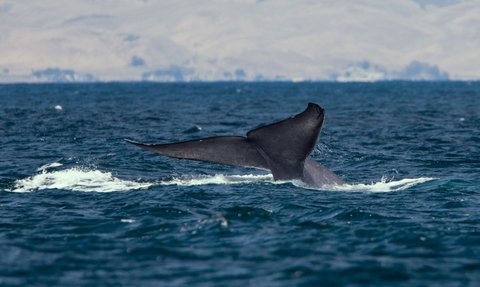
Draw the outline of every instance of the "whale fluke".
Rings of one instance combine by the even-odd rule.
[[[268,169],[268,165],[264,159],[254,146],[244,137],[236,136],[221,136],[167,144],[146,144],[140,143],[126,139],[127,142],[150,151],[158,153],[165,156],[176,158],[210,162],[236,166],[242,166],[265,169]]]
[[[177,158],[210,162],[236,166],[241,166],[266,169],[271,171],[275,180],[284,180],[299,179],[304,181],[308,184],[317,185],[337,183],[342,182],[335,174],[322,165],[313,161],[309,156],[314,147],[323,124],[324,116],[324,110],[316,104],[310,102],[306,110],[297,115],[281,121],[257,128],[248,132],[246,137],[238,136],[225,136],[213,137],[167,144],[146,144],[124,139],[129,143],[165,156]],[[324,178],[319,183],[315,178]],[[315,176],[320,172],[321,176]]]
[[[247,133],[247,139],[255,144],[266,160],[273,175],[276,180],[285,180],[299,178],[303,177],[303,169],[305,160],[313,150],[323,123],[324,115],[324,110],[315,104],[310,103],[305,111],[297,115],[281,121],[252,130]]]

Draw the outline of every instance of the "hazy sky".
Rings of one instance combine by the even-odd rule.
[[[53,80],[57,79],[78,80],[227,80],[283,79],[290,80],[372,80],[397,78],[430,79],[444,78],[468,80],[480,78],[480,1],[430,0],[357,0],[353,1],[273,0],[256,1],[248,0],[151,1],[147,0],[88,0],[52,1],[0,0],[0,82]]]

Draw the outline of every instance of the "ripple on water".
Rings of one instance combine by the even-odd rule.
[[[223,213],[225,218],[229,220],[236,220],[252,222],[263,222],[273,220],[274,216],[272,211],[266,210],[262,208],[245,206],[236,206],[224,209]]]
[[[225,83],[135,84],[119,83],[51,85],[4,85],[0,87],[1,148],[0,152],[0,285],[34,285],[226,286],[474,286],[480,279],[479,179],[480,89],[479,83],[389,82],[385,83]],[[327,111],[318,147],[312,156],[347,179],[345,185],[308,189],[297,182],[274,182],[272,175],[252,170],[164,158],[126,144],[124,137],[150,142],[167,142],[214,135],[241,134],[261,124],[283,119],[304,109],[309,101],[319,102]],[[62,111],[53,109],[60,104]]]

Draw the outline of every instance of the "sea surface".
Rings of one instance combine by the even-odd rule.
[[[164,84],[144,83],[60,84],[12,84],[0,86],[0,286],[480,286],[480,82],[385,82],[381,83],[201,83]],[[125,143],[125,138],[152,143],[164,143],[220,135],[243,135],[249,130],[302,112],[309,102],[319,103],[326,111],[325,123],[312,156],[338,174],[347,184],[314,189],[305,187],[297,182],[274,182],[271,174],[261,170],[166,158]]]

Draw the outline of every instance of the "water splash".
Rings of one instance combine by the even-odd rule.
[[[325,186],[320,189],[323,190],[340,191],[349,192],[388,192],[404,190],[419,184],[434,180],[437,178],[426,177],[414,178],[409,178],[398,180],[393,180],[389,181],[383,176],[379,182],[373,182],[369,184],[360,183],[358,184],[353,184],[331,185]]]
[[[151,182],[143,182],[120,179],[113,176],[111,172],[76,167],[62,170],[58,170],[48,171],[52,168],[62,166],[62,164],[55,162],[38,168],[39,173],[30,177],[16,181],[13,188],[8,191],[15,192],[29,192],[37,190],[52,189],[58,189],[88,192],[103,192],[124,191],[144,189],[154,186],[170,185],[185,186],[212,185],[224,185],[247,184],[261,183],[278,184],[292,184],[298,187],[326,191],[357,192],[387,192],[404,190],[419,184],[436,179],[431,177],[410,178],[398,180],[387,180],[385,176],[378,182],[353,184],[331,185],[327,185],[320,188],[312,188],[299,181],[274,181],[272,174],[260,174],[230,175],[218,174],[210,176],[199,176],[181,177]]]
[[[104,172],[97,170],[88,170],[80,168],[72,168],[63,170],[47,172],[44,168],[41,173],[27,178],[16,181],[12,192],[30,192],[35,190],[54,189],[59,189],[90,192],[102,192],[123,191],[139,189],[144,189],[150,187],[153,183],[140,182],[125,180],[114,177],[110,172]]]
[[[42,172],[46,170],[51,168],[58,167],[62,166],[63,164],[56,162],[52,162],[54,163],[51,163],[43,165],[36,170],[38,171],[42,171]]]
[[[217,174],[212,176],[199,176],[187,178],[174,178],[170,180],[160,181],[159,184],[162,185],[170,185],[189,186],[204,185],[213,184],[217,185],[226,184],[243,184],[256,183],[263,182],[274,183],[272,174],[258,175],[251,174],[243,175],[231,175]]]

